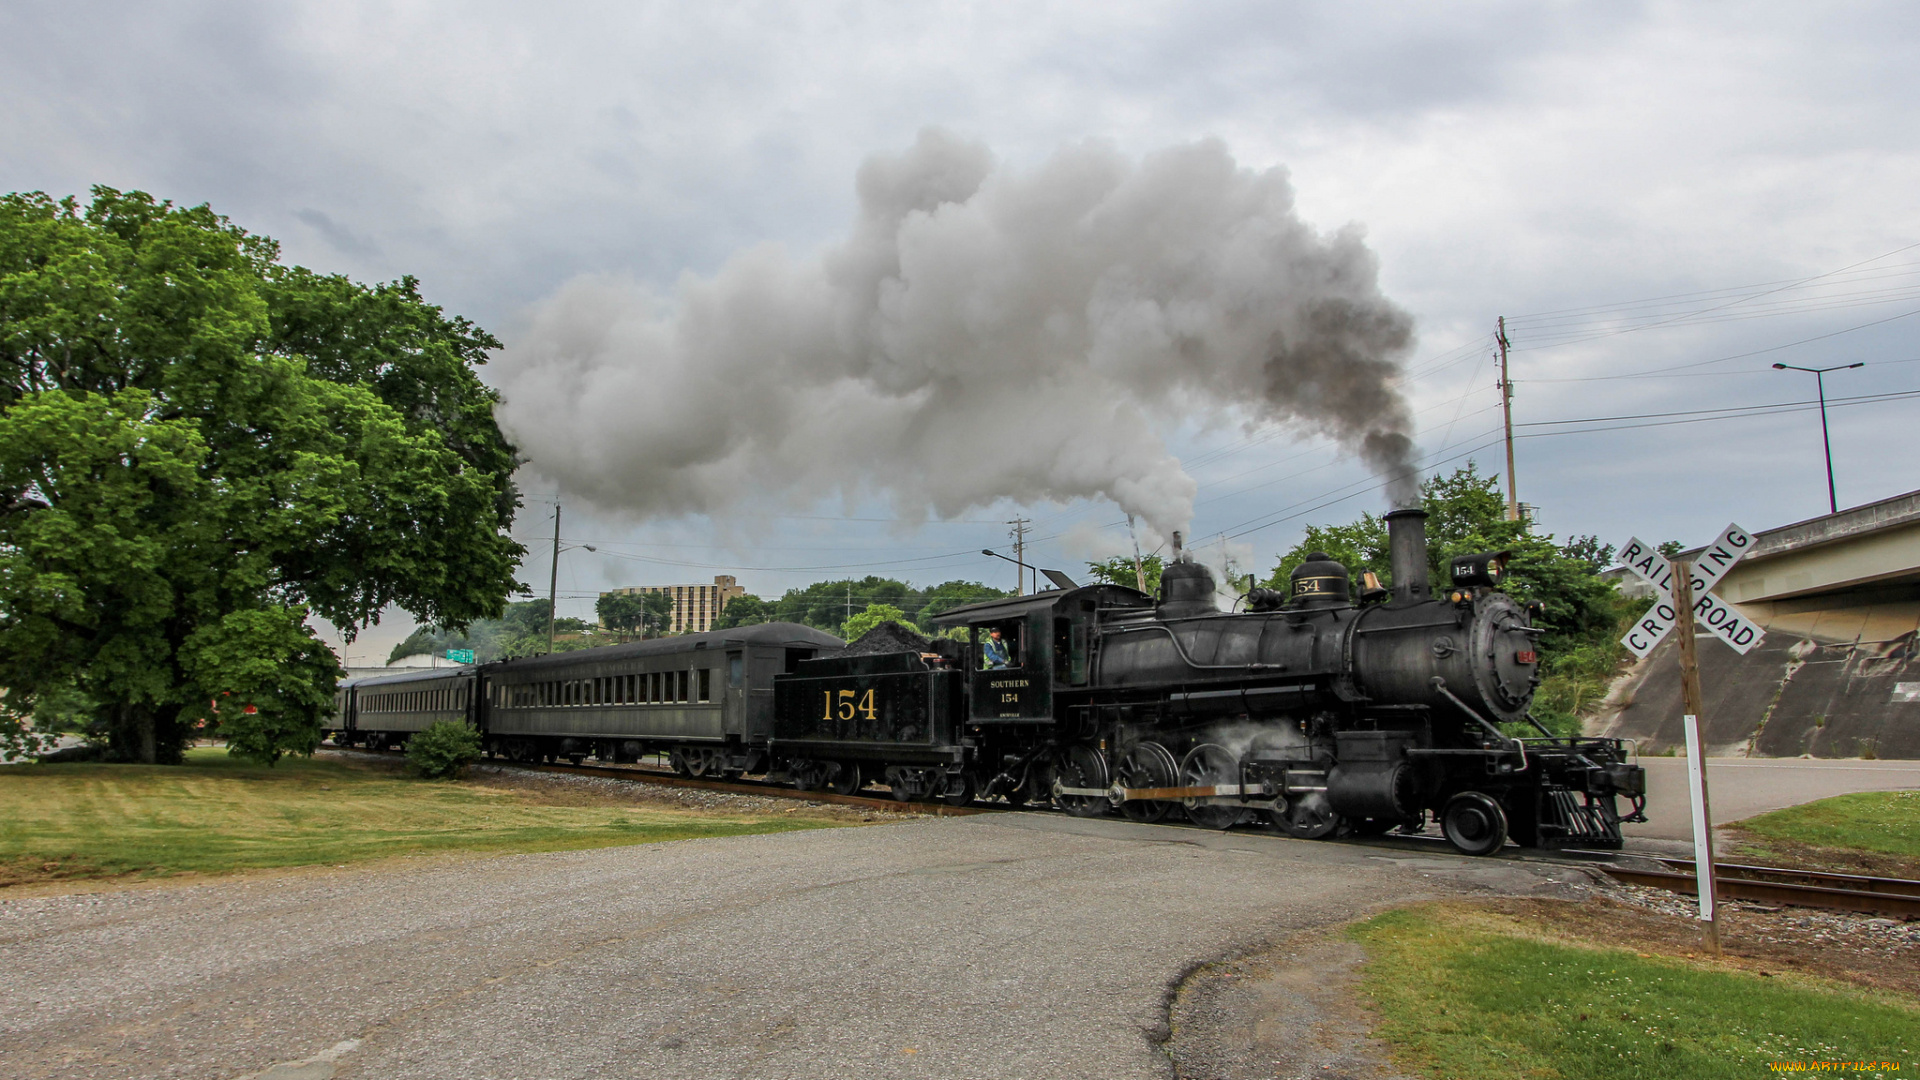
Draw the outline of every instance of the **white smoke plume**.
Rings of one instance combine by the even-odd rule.
[[[1006,498],[1021,504],[1105,496],[1164,536],[1188,525],[1196,487],[1157,434],[1158,423],[1209,416],[1282,423],[1335,438],[1388,478],[1411,478],[1408,410],[1394,383],[1412,320],[1378,291],[1376,260],[1354,228],[1323,236],[1297,218],[1285,171],[1241,169],[1219,141],[1201,141],[1133,160],[1101,142],[1073,146],[1027,172],[997,165],[986,147],[931,129],[903,154],[871,158],[858,172],[859,212],[847,238],[815,258],[797,259],[770,245],[737,253],[710,277],[685,276],[670,295],[627,280],[591,276],[570,281],[534,308],[528,328],[497,361],[507,429],[540,473],[603,508],[643,517],[726,512],[739,506],[882,495],[903,518],[948,517]]]

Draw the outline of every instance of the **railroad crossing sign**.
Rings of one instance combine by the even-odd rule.
[[[1731,523],[1714,542],[1703,549],[1692,563],[1690,579],[1694,619],[1743,656],[1763,639],[1763,632],[1710,590],[1754,545],[1752,536]],[[1622,639],[1622,643],[1639,658],[1645,658],[1678,623],[1671,563],[1652,546],[1634,536],[1620,550],[1620,559],[1627,568],[1653,586],[1657,594],[1656,603]]]

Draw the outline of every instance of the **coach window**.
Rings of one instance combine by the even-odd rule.
[[[744,677],[744,659],[741,653],[730,653],[728,657],[728,674],[727,685],[731,688],[739,688],[743,685]]]
[[[711,669],[703,668],[697,670],[697,699],[704,702],[712,701]]]

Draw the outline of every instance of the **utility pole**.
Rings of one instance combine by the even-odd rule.
[[[1520,515],[1515,474],[1515,462],[1511,405],[1512,387],[1508,371],[1509,340],[1505,330],[1504,316],[1498,316],[1496,340],[1499,349],[1501,394],[1504,417],[1507,470],[1507,521],[1520,521]]]
[[[550,571],[548,654],[554,653],[555,640],[557,587],[557,569],[560,544],[561,505],[556,500],[555,509],[555,520]]]
[[[1136,583],[1138,591],[1145,593],[1146,589],[1144,575],[1143,563],[1134,524],[1134,515],[1129,513],[1127,517],[1134,556],[1134,563],[1136,571]]]
[[[1683,703],[1683,727],[1688,749],[1689,782],[1692,789],[1693,829],[1695,834],[1697,889],[1701,921],[1704,925],[1706,947],[1716,957],[1721,950],[1717,919],[1717,886],[1713,862],[1712,829],[1706,777],[1706,748],[1700,729],[1703,705],[1696,651],[1692,582],[1693,566],[1687,560],[1672,561],[1673,597],[1678,616],[1676,624]]]
[[[1024,562],[1024,537],[1030,523],[1028,519],[1018,517],[1006,523],[1013,527],[1009,535],[1014,541],[1018,580],[1017,587],[1018,595],[1027,595],[1027,568]],[[1037,579],[1035,586],[1037,592]]]

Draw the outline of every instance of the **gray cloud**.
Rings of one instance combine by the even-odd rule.
[[[293,216],[319,233],[338,251],[349,256],[369,257],[379,254],[380,246],[371,239],[360,235],[337,222],[322,211],[306,208],[295,212]]]

